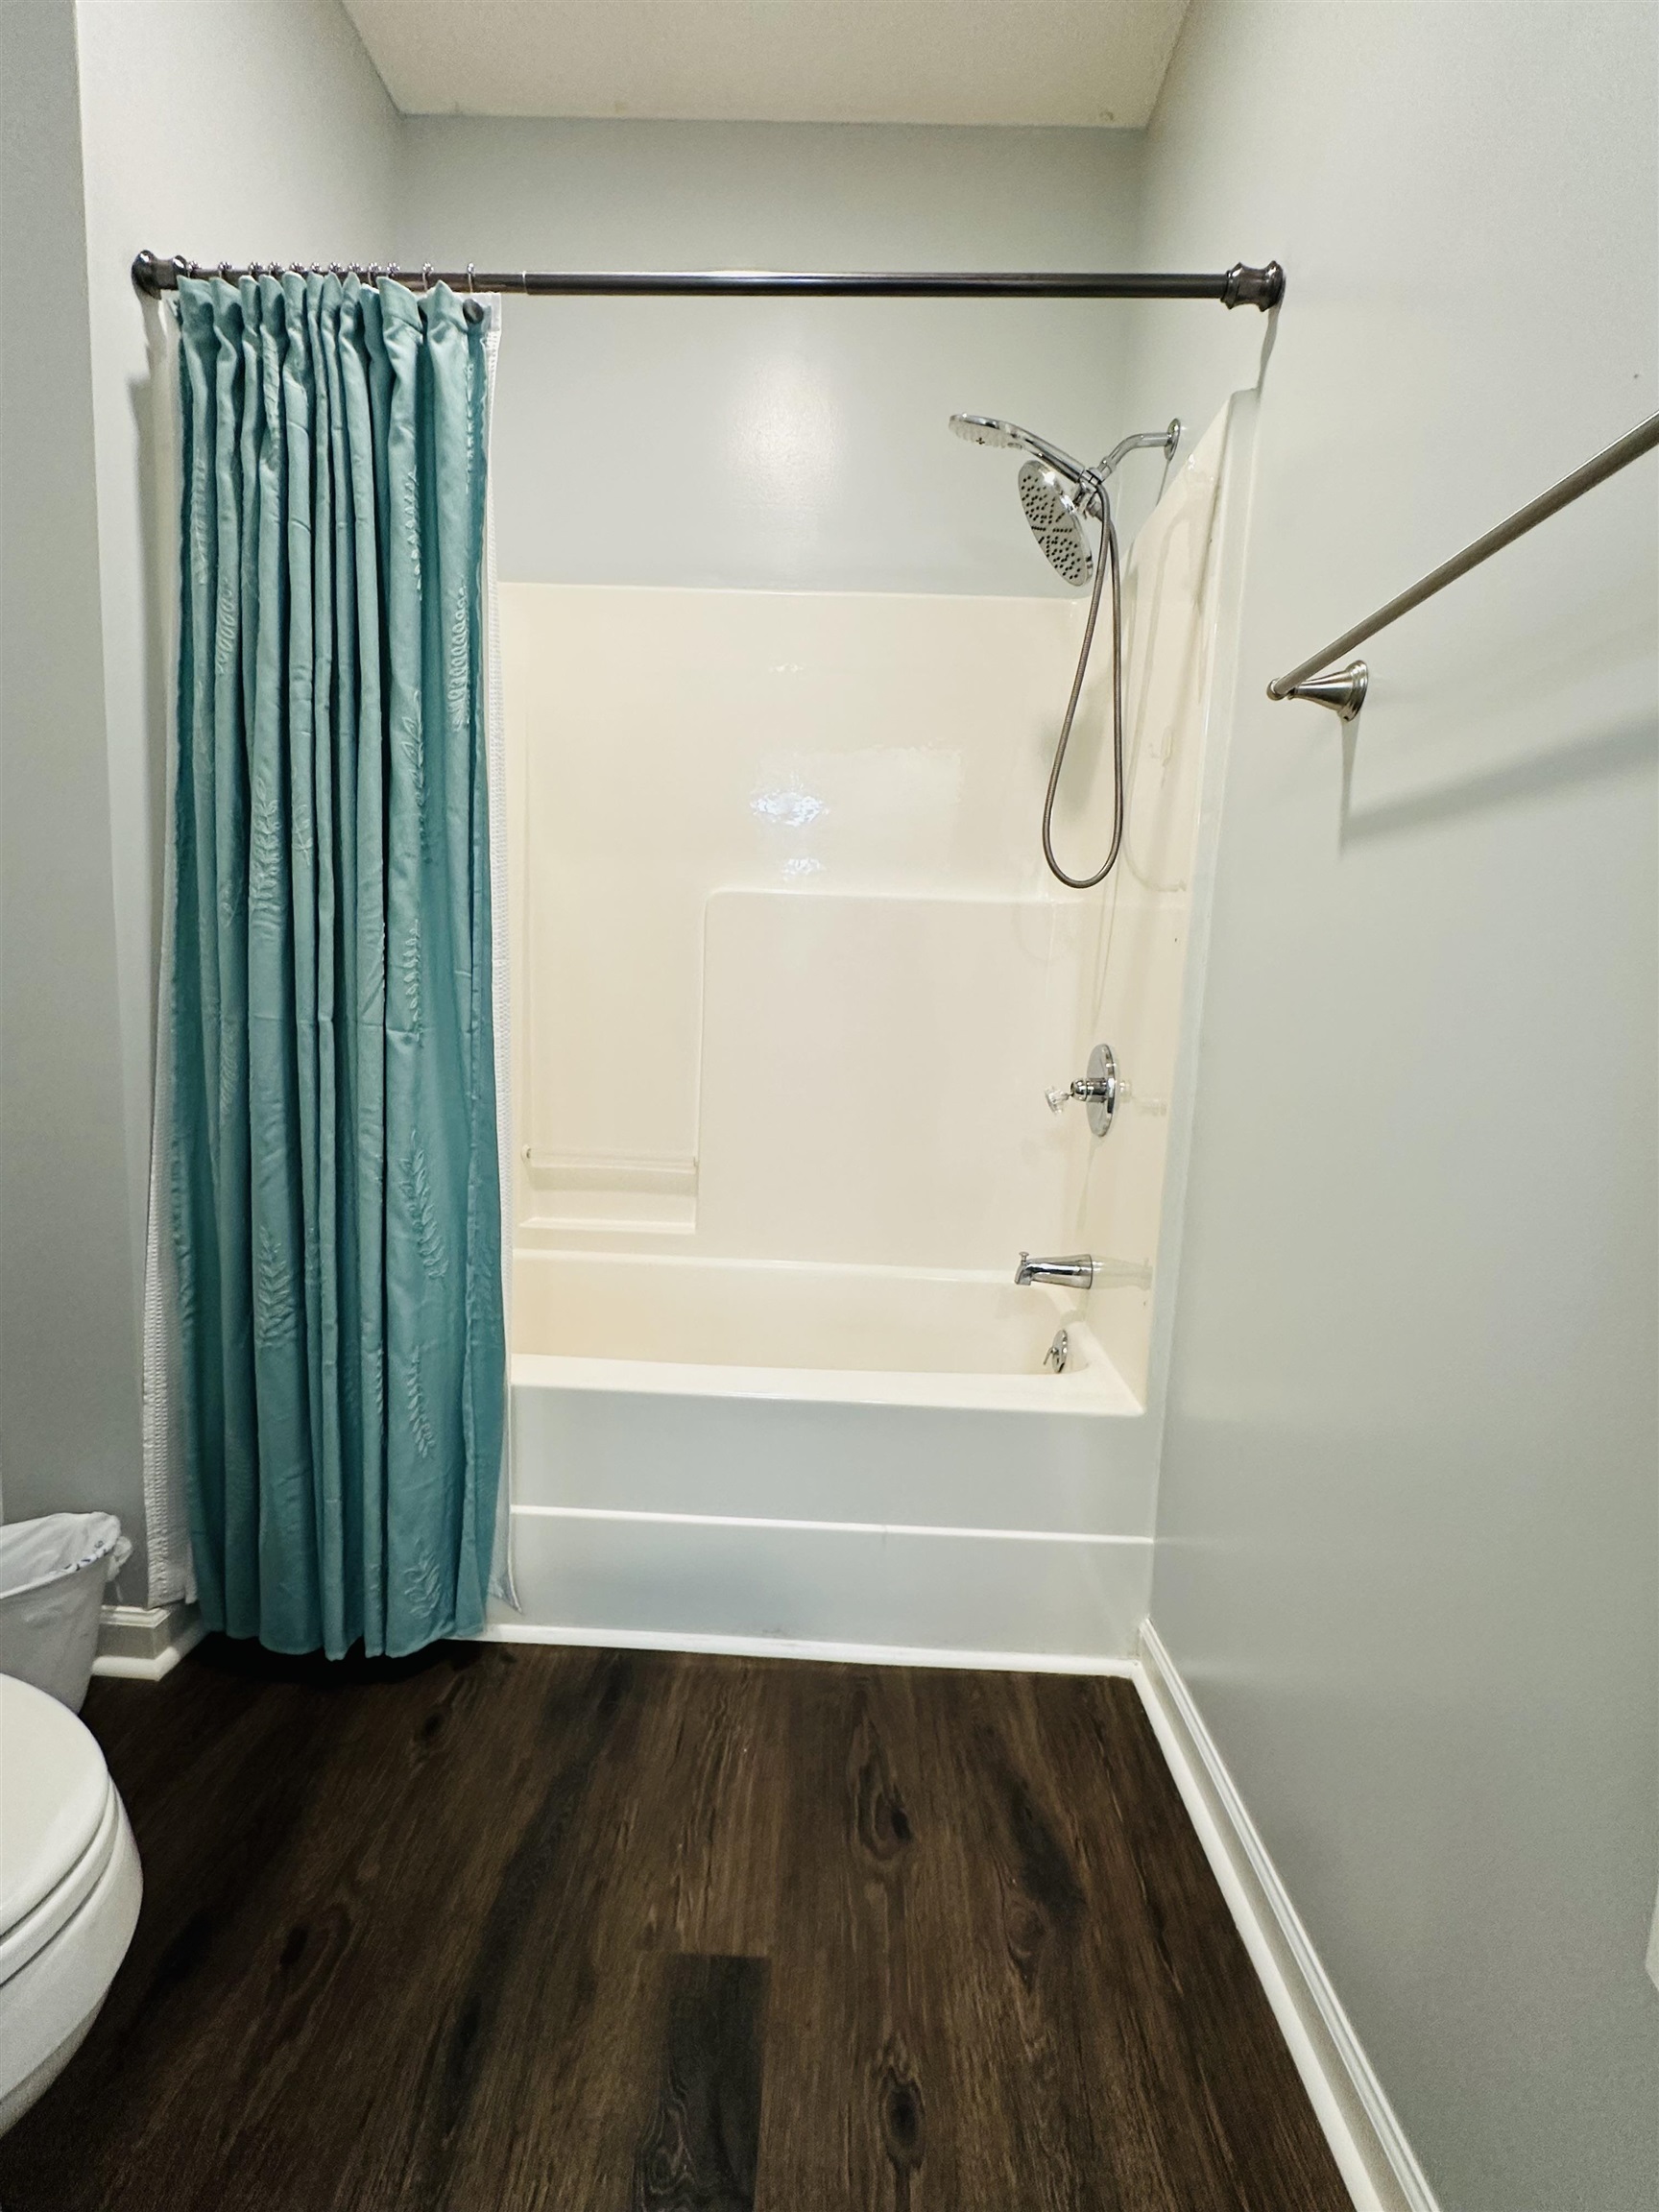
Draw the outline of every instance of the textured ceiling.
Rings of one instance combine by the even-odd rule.
[[[344,0],[395,103],[405,113],[1142,127],[1148,121],[1188,0]]]

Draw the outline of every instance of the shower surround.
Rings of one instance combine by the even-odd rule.
[[[1051,883],[1037,843],[1043,790],[1083,607],[1052,599],[503,585],[515,1057],[514,1542],[521,1614],[496,1608],[492,1634],[714,1647],[876,1650],[1094,1667],[1127,1658],[1146,1603],[1180,1172],[1198,996],[1187,972],[1202,927],[1228,682],[1226,633],[1248,469],[1248,401],[1239,398],[1177,468],[1127,562],[1125,609],[1129,815],[1123,860],[1102,890],[1078,896]],[[1055,830],[1062,857],[1087,850],[1111,804],[1106,658],[1086,691]],[[1129,1090],[1108,1139],[1045,1103],[1107,1039]],[[1099,1271],[1087,1297],[1011,1285],[1020,1251],[1092,1250]]]

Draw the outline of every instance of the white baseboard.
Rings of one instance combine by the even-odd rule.
[[[91,1671],[97,1675],[159,1682],[207,1632],[198,1607],[181,1602],[156,1607],[106,1604],[101,1611],[98,1646]]]
[[[1139,1683],[1149,1719],[1358,2212],[1438,2212],[1436,2200],[1197,1706],[1149,1620],[1141,1627]]]
[[[805,1660],[838,1664],[1132,1677],[1140,1672],[1137,1660],[1111,1656],[902,1647],[871,1644],[617,1628],[532,1624],[496,1619],[489,1623],[474,1641]]]

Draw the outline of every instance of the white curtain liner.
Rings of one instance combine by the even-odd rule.
[[[155,1607],[196,1598],[182,1447],[174,1384],[180,1354],[165,1137],[171,1123],[173,945],[177,858],[174,832],[177,770],[177,683],[180,615],[178,536],[181,486],[179,425],[180,330],[175,304],[150,300],[144,307],[149,357],[156,526],[154,549],[159,588],[156,603],[165,611],[163,888],[154,1044],[154,1083],[143,1323],[143,1448],[148,1603]]]
[[[507,781],[495,538],[495,505],[493,453],[494,396],[502,320],[502,296],[490,294],[482,300],[486,314],[487,410],[487,454],[485,554],[485,725],[492,912],[492,986],[505,1355],[503,1439],[490,1589],[491,1596],[519,1611],[513,1571],[511,1534],[513,1408],[511,1388],[514,1220],[511,1021],[507,861]]]

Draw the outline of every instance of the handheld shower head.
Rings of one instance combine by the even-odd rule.
[[[1049,464],[1079,484],[1091,474],[1085,466],[1045,439],[1020,425],[1002,420],[974,414],[955,413],[950,419],[950,426],[956,435],[976,445],[1022,450]]]
[[[974,414],[958,412],[950,416],[950,427],[960,439],[978,445],[1007,448],[1022,447],[1026,443],[1026,436],[1018,426],[1001,420]]]

